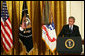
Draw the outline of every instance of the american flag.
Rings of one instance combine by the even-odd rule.
[[[8,12],[7,8],[6,1],[3,1],[1,14],[1,40],[3,47],[7,53],[8,52],[9,52],[12,47],[13,47],[13,43],[12,30],[11,24]]]

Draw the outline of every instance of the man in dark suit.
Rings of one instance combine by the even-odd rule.
[[[81,37],[79,30],[79,27],[76,25],[74,25],[75,21],[75,18],[72,16],[70,16],[68,22],[69,20],[69,24],[63,26],[63,27],[59,35],[57,36],[60,37]]]

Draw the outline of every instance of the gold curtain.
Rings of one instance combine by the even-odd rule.
[[[48,48],[47,48],[44,42],[41,37],[42,37],[41,29],[42,23],[42,16],[43,16],[42,12],[43,6],[42,8],[43,1],[26,1],[27,3],[29,16],[31,20],[32,24],[32,29],[33,43],[33,47],[34,49],[27,55],[39,55],[37,54],[41,55],[45,54],[43,55],[57,55],[57,53],[58,55],[57,50],[53,53],[52,54]],[[22,16],[22,13],[23,1],[7,1],[7,6],[10,19],[12,24],[12,27],[13,31],[12,29],[14,42],[14,47],[11,52],[12,55],[26,55],[26,49],[22,43],[21,42],[20,40],[19,42],[19,34],[18,36],[19,30],[18,30]],[[48,1],[51,2],[51,8],[53,16],[55,26],[57,37],[60,32],[64,24],[66,24],[66,1]],[[3,51],[2,50],[2,55],[6,55],[7,54]],[[2,0],[1,2],[1,7],[2,5]]]

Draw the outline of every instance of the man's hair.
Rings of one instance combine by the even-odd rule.
[[[75,23],[75,18],[72,16],[70,16],[69,19],[73,19]]]

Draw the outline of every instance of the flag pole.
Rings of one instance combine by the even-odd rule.
[[[26,17],[25,10],[24,11],[24,16],[25,24],[24,22],[25,30],[26,32]],[[24,9],[25,9],[25,5],[26,1],[24,1]]]
[[[50,14],[50,18],[52,24],[53,16],[51,7],[52,3],[51,2],[49,3],[50,7],[49,5],[50,11],[49,10]]]

